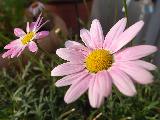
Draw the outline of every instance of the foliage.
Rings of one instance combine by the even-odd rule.
[[[40,58],[32,55],[28,54],[29,59],[30,59],[27,65],[13,66],[8,69],[9,70],[4,69],[0,73],[0,120],[61,120],[83,120],[87,119],[88,120],[93,120],[98,114],[99,116],[98,120],[160,120],[160,93],[158,92],[160,89],[160,71],[158,70],[154,72],[155,78],[155,82],[151,85],[144,86],[140,85],[137,85],[137,89],[138,93],[135,97],[126,97],[120,93],[114,87],[112,94],[100,109],[94,109],[89,106],[87,95],[84,95],[78,100],[74,103],[67,105],[63,100],[64,95],[67,88],[56,88],[54,84],[57,79],[55,77],[51,77],[50,74],[51,69],[58,64],[63,63],[60,59],[54,55],[52,55],[52,59],[50,56],[47,57],[43,55]],[[19,68],[19,71],[16,70]]]

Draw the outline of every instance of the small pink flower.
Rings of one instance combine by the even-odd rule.
[[[48,31],[44,31],[38,32],[39,29],[48,22],[49,21],[47,21],[43,23],[42,24],[43,17],[41,17],[41,14],[40,14],[36,22],[32,22],[30,25],[28,21],[27,23],[26,30],[27,33],[26,34],[23,30],[19,28],[15,28],[14,30],[14,34],[18,37],[19,37],[19,38],[11,42],[4,47],[4,49],[8,49],[7,50],[2,56],[4,58],[8,57],[9,58],[18,57],[27,46],[31,52],[35,52],[39,49],[38,48],[36,44],[33,40],[36,39],[40,39],[47,36],[49,33]]]
[[[83,29],[79,32],[82,40],[85,44],[85,46],[77,42],[72,41],[68,41],[64,44],[66,48],[61,48],[56,51],[56,54],[63,59],[69,61],[56,67],[51,71],[51,76],[66,76],[56,82],[56,86],[59,87],[64,86],[71,85],[64,98],[65,102],[69,103],[73,102],[79,98],[82,94],[88,90],[88,94],[90,103],[92,107],[97,108],[101,106],[104,101],[105,97],[107,97],[111,94],[112,82],[117,88],[120,92],[127,96],[132,96],[136,94],[136,90],[134,84],[136,82],[142,84],[147,84],[153,82],[153,75],[148,71],[152,70],[156,70],[156,66],[152,64],[139,59],[143,57],[148,56],[158,50],[155,46],[147,45],[141,45],[127,48],[120,50],[123,47],[133,39],[141,29],[144,23],[141,20],[125,30],[126,22],[126,18],[124,18],[119,21],[112,27],[108,33],[105,38],[104,38],[101,26],[98,20],[93,20],[91,26],[90,31]]]
[[[38,15],[39,13],[43,11],[45,7],[43,3],[37,1],[33,3],[32,3],[28,10],[29,10],[29,13],[30,11],[33,15],[34,16]]]

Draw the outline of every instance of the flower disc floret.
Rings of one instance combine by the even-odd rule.
[[[85,61],[86,68],[92,73],[96,73],[103,70],[106,70],[111,67],[113,62],[113,58],[112,54],[109,53],[111,52],[106,50],[100,49],[92,51],[86,58]]]
[[[28,42],[30,42],[32,40],[36,33],[34,32],[30,32],[28,33],[27,33],[21,41],[22,41],[23,45],[28,44]]]

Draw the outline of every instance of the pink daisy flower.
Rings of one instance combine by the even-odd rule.
[[[49,33],[48,31],[44,31],[38,32],[40,28],[48,22],[49,21],[44,21],[46,22],[42,23],[43,17],[41,17],[41,14],[40,14],[36,22],[32,22],[30,25],[28,21],[27,23],[26,30],[27,33],[25,33],[22,29],[18,28],[15,28],[14,31],[15,36],[19,37],[19,38],[11,42],[4,47],[4,49],[8,50],[1,56],[4,58],[8,57],[9,58],[18,57],[27,46],[31,52],[35,52],[39,49],[38,48],[36,44],[33,40],[36,39],[40,39],[47,36]]]
[[[29,13],[30,11],[33,15],[34,16],[38,15],[39,13],[43,11],[45,7],[43,3],[37,1],[33,3],[32,3],[30,7],[29,8]]]
[[[85,46],[77,42],[72,41],[68,41],[64,44],[66,48],[61,48],[56,51],[56,54],[63,59],[69,61],[56,67],[51,71],[51,76],[66,76],[56,82],[56,86],[59,87],[71,85],[65,95],[64,99],[66,103],[71,103],[78,99],[82,94],[88,90],[88,94],[91,107],[98,108],[104,101],[105,97],[107,97],[111,94],[112,84],[113,83],[121,93],[127,96],[132,96],[136,94],[136,91],[134,83],[147,84],[153,82],[153,75],[148,71],[152,70],[156,70],[156,66],[152,64],[139,59],[143,57],[147,56],[157,51],[157,49],[155,46],[147,45],[141,45],[127,48],[120,50],[123,47],[133,39],[141,29],[144,23],[140,21],[131,26],[125,30],[126,22],[126,18],[124,18],[119,21],[112,27],[108,33],[105,38],[104,38],[101,26],[98,20],[93,20],[91,26],[90,31],[83,29],[80,31],[80,35]]]

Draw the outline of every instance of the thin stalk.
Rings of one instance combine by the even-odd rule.
[[[126,0],[123,0],[123,3],[125,16],[127,19],[127,27],[128,25],[128,10]],[[131,41],[129,45],[129,46],[133,46],[133,41]]]
[[[102,116],[102,112],[101,112],[94,118],[92,119],[95,120],[96,120]]]
[[[72,109],[62,114],[59,118],[59,120],[63,120],[61,119],[64,118],[64,117],[69,115],[70,114],[75,111],[75,108]]]
[[[90,11],[88,7],[87,2],[86,0],[83,0],[83,2],[85,6],[87,14],[87,17],[89,17]]]
[[[126,0],[123,0],[123,3],[125,16],[127,19],[127,26],[128,24],[128,12]]]

